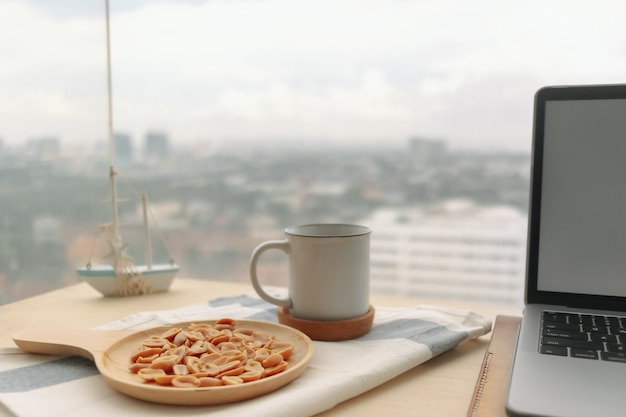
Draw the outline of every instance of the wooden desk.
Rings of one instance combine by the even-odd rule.
[[[116,298],[105,298],[84,283],[6,305],[0,307],[0,347],[14,347],[11,336],[19,330],[30,327],[67,325],[88,328],[114,321],[135,312],[173,309],[209,300],[217,297],[237,295],[253,291],[249,284],[183,279],[177,279],[169,292],[136,297]],[[450,351],[423,364],[366,393],[347,401],[320,415],[325,416],[414,416],[419,415],[436,417],[441,416],[449,417],[466,415],[482,360],[490,334],[476,340],[467,342]],[[493,320],[497,314],[520,314],[519,310],[489,305],[478,305],[373,295],[371,300],[374,305],[397,307],[419,304],[433,304],[470,309]],[[12,415],[0,405],[0,416]]]

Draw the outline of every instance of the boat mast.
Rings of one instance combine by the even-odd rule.
[[[150,270],[152,269],[152,252],[150,232],[148,218],[148,212],[147,205],[148,207],[147,197],[146,193],[142,193],[141,198],[142,202],[143,214],[144,231],[146,243],[146,261],[147,269]]]
[[[112,220],[113,236],[117,239],[119,239],[118,225],[118,216],[116,180],[115,178],[116,174],[115,167],[115,148],[113,128],[112,95],[111,63],[110,46],[109,10],[109,1],[105,0],[106,10],[106,35],[107,57],[107,85],[108,107],[108,126],[109,148],[110,166],[109,175],[109,179],[111,191],[112,205]]]

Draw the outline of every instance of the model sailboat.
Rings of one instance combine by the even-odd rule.
[[[107,242],[110,252],[104,257],[109,263],[100,265],[91,265],[91,258],[86,266],[77,269],[78,274],[90,285],[105,296],[126,296],[168,291],[180,268],[173,260],[166,264],[153,264],[150,234],[149,215],[146,195],[142,195],[144,231],[146,236],[146,265],[136,265],[127,252],[128,244],[123,242],[119,232],[117,187],[116,182],[118,174],[114,168],[115,147],[113,131],[112,93],[111,82],[109,19],[109,6],[106,0],[107,58],[107,71],[108,105],[110,156],[109,183],[110,201],[112,212],[111,223],[99,225],[99,232]]]

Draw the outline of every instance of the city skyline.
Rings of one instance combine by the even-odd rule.
[[[149,138],[154,135],[162,136],[167,142],[167,151],[174,155],[195,154],[196,157],[206,157],[239,152],[249,152],[257,150],[283,152],[322,151],[337,150],[344,151],[349,150],[360,151],[389,150],[400,151],[407,148],[415,140],[422,142],[436,144],[447,151],[464,152],[476,154],[497,154],[526,155],[530,158],[530,153],[526,150],[504,150],[496,148],[457,149],[452,146],[454,141],[444,138],[424,137],[417,135],[396,140],[391,140],[383,138],[377,140],[349,141],[343,141],[323,138],[307,140],[301,140],[296,138],[280,139],[270,139],[266,138],[261,141],[250,139],[202,140],[190,143],[179,142],[172,138],[165,132],[154,130],[149,130],[137,137],[123,132],[114,132],[116,154],[120,153],[119,147],[129,150],[133,156],[140,160],[150,152]],[[97,140],[74,143],[64,141],[60,138],[49,135],[38,137],[30,138],[23,143],[5,143],[0,136],[0,148],[13,153],[26,152],[34,156],[42,156],[46,157],[55,156],[71,157],[75,155],[108,157],[109,147],[108,138],[101,138]],[[120,138],[125,143],[120,143]]]
[[[176,145],[208,141],[288,139],[303,141],[325,140],[357,144],[376,140],[401,142],[415,136],[450,140],[451,147],[529,151],[534,91],[546,84],[622,82],[625,68],[626,32],[620,20],[626,5],[616,0],[592,6],[585,1],[523,2],[514,7],[491,0],[427,2],[413,1],[218,1],[112,1],[111,8],[114,116],[115,130],[138,137],[150,128],[168,133]],[[106,138],[106,85],[104,0],[55,2],[3,0],[0,4],[0,24],[7,36],[0,37],[0,51],[6,59],[0,74],[1,137],[8,146],[49,134],[71,144]]]
[[[518,154],[488,154],[453,152],[441,144],[417,140],[406,144],[404,149],[367,150],[363,149],[277,151],[270,149],[244,150],[236,148],[215,157],[172,153],[157,157],[156,161],[138,160],[123,167],[120,157],[118,197],[121,201],[119,214],[131,257],[142,260],[145,253],[134,243],[143,241],[145,233],[141,223],[141,205],[134,199],[140,190],[149,196],[151,211],[158,220],[159,230],[166,235],[169,251],[181,266],[182,276],[206,279],[245,281],[250,252],[260,241],[277,238],[287,225],[320,222],[369,222],[377,233],[388,227],[406,229],[408,217],[401,210],[417,211],[424,209],[440,218],[443,206],[455,209],[451,216],[474,218],[482,212],[471,207],[507,206],[521,215],[527,208],[529,157]],[[31,152],[1,152],[2,167],[0,174],[2,211],[0,216],[0,294],[9,299],[34,291],[77,282],[76,267],[83,266],[90,257],[98,224],[109,221],[112,214],[100,204],[107,200],[108,160],[104,154],[81,157],[52,157],[47,153],[56,149],[55,145],[45,141]],[[368,218],[381,209],[398,212],[383,223]],[[163,246],[154,246],[154,259],[167,259]],[[105,247],[93,254],[101,256],[107,253]],[[279,265],[272,262],[268,267],[273,271]],[[440,223],[448,228],[446,220]]]

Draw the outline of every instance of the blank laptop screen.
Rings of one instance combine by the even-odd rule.
[[[582,294],[626,296],[626,100],[606,99],[607,100],[554,100],[546,102],[545,111],[541,205],[537,290]]]

